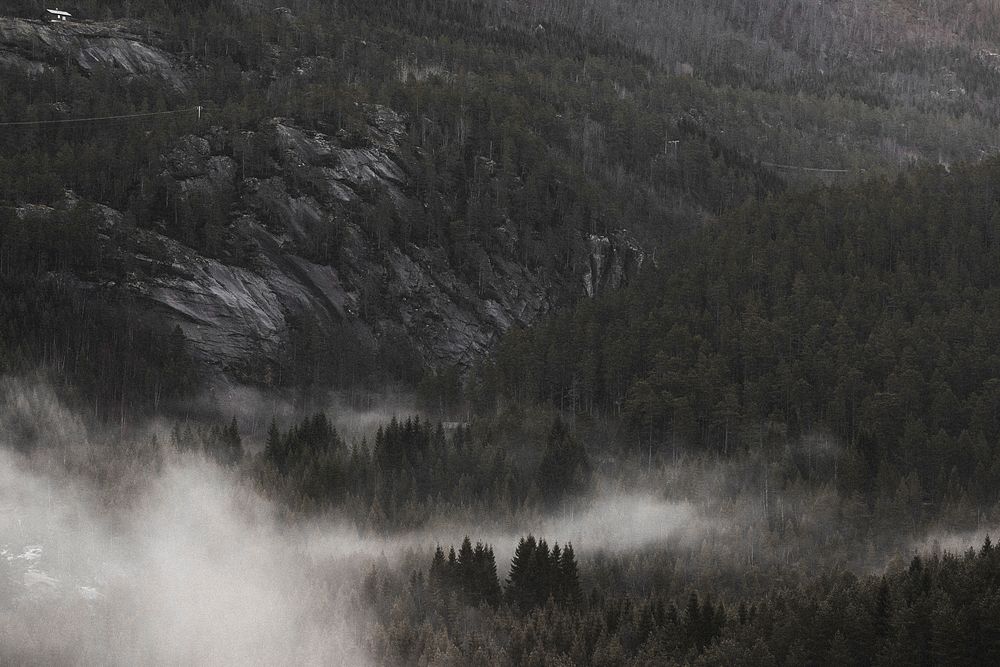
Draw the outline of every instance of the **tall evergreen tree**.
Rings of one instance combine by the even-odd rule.
[[[536,571],[536,540],[530,533],[527,538],[521,537],[513,555],[507,582],[506,593],[507,600],[514,606],[525,609],[531,606],[535,599]]]
[[[567,605],[573,607],[579,605],[582,598],[577,564],[575,558],[575,553],[571,543],[567,543],[563,549],[560,560],[558,565],[560,578],[560,597]]]
[[[550,503],[555,503],[568,496],[582,493],[589,487],[591,473],[591,467],[589,459],[583,446],[573,437],[560,417],[557,417],[550,431],[545,450],[538,470],[538,486],[544,498]]]

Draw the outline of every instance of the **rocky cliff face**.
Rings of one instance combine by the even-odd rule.
[[[407,119],[384,106],[364,107],[365,127],[351,135],[308,130],[290,118],[271,118],[251,130],[226,130],[208,121],[196,132],[180,138],[160,156],[161,210],[137,226],[119,211],[103,207],[105,254],[127,269],[113,279],[64,275],[81,289],[110,291],[112,299],[125,298],[153,321],[183,332],[193,353],[215,377],[262,383],[273,381],[287,365],[305,328],[325,354],[378,356],[402,353],[424,368],[467,367],[488,351],[502,333],[513,326],[529,324],[559,303],[586,294],[590,296],[626,285],[643,264],[642,250],[624,231],[603,237],[579,235],[576,265],[553,269],[526,266],[512,242],[475,250],[474,268],[459,267],[439,241],[398,231],[426,213],[416,190],[417,149],[408,142]],[[31,72],[67,62],[84,69],[99,64],[117,67],[127,76],[155,77],[177,88],[186,85],[185,71],[174,57],[141,40],[130,26],[114,24],[57,24],[5,19],[0,20],[0,61]],[[506,227],[495,230],[498,238],[514,238]]]
[[[0,66],[13,67],[31,74],[38,74],[52,68],[63,67],[70,63],[88,72],[100,67],[107,67],[132,76],[154,76],[175,89],[185,89],[187,82],[178,59],[156,46],[150,34],[141,24],[133,22],[78,22],[52,23],[41,21],[0,17]]]
[[[583,276],[583,286],[587,296],[592,298],[606,291],[619,289],[626,286],[639,273],[645,260],[645,253],[634,238],[623,229],[608,235],[590,235],[587,239],[587,247],[589,251]]]
[[[214,376],[269,383],[287,362],[295,323],[307,318],[321,337],[351,341],[352,348],[376,356],[387,346],[405,347],[423,367],[468,366],[487,352],[501,334],[514,325],[528,325],[557,304],[582,294],[593,295],[628,284],[642,266],[644,253],[626,232],[580,238],[582,261],[568,273],[528,269],[505,249],[483,254],[476,281],[458,272],[441,246],[388,239],[381,243],[353,212],[386,205],[403,218],[418,204],[408,195],[412,185],[404,149],[400,145],[405,120],[385,107],[371,107],[368,146],[345,146],[339,138],[303,130],[287,119],[272,119],[259,130],[273,157],[261,176],[243,176],[244,168],[226,149],[240,139],[217,128],[206,127],[203,134],[183,136],[162,158],[163,175],[181,202],[195,199],[232,201],[225,220],[226,248],[241,248],[242,258],[206,256],[175,238],[183,219],[162,221],[158,229],[130,227],[121,213],[102,206],[105,239],[129,237],[127,246],[107,251],[128,253],[118,261],[131,268],[122,281],[94,284],[78,281],[81,288],[112,290],[140,305],[140,311],[184,332],[193,353]],[[318,261],[313,250],[323,240],[332,238],[337,246],[330,261]]]
[[[349,333],[362,347],[376,352],[381,341],[407,341],[423,364],[432,367],[454,364],[467,366],[487,350],[499,334],[516,323],[526,324],[550,308],[560,291],[560,277],[531,272],[505,256],[490,256],[484,282],[474,287],[455,272],[442,248],[378,240],[350,215],[352,203],[385,200],[402,217],[416,204],[406,194],[410,180],[396,139],[402,134],[402,119],[386,108],[371,108],[370,146],[345,148],[335,137],[304,131],[285,119],[274,119],[263,128],[278,155],[270,176],[242,178],[234,158],[213,152],[212,144],[223,145],[229,140],[217,129],[208,132],[209,137],[186,136],[165,160],[165,174],[177,180],[182,193],[202,192],[216,198],[222,190],[235,191],[238,213],[231,227],[237,244],[252,247],[253,260],[245,266],[233,266],[217,259],[202,257],[165,237],[159,239],[170,263],[152,277],[137,281],[129,288],[184,331],[203,360],[224,370],[245,366],[254,358],[276,364],[289,343],[289,319],[307,316],[323,330],[331,326]],[[336,237],[336,261],[326,263],[305,257],[319,238]]]

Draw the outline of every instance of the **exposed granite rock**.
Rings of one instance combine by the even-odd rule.
[[[579,237],[579,247],[587,265],[565,273],[527,267],[518,261],[512,224],[498,230],[499,248],[475,254],[475,278],[454,268],[445,248],[380,237],[362,226],[364,218],[388,206],[402,219],[420,205],[409,193],[412,164],[400,146],[402,120],[387,108],[369,108],[370,140],[364,147],[342,145],[338,138],[300,128],[284,118],[263,123],[256,138],[270,150],[256,177],[245,178],[235,153],[228,149],[240,140],[218,128],[179,138],[161,158],[162,181],[177,183],[173,197],[227,202],[224,245],[217,257],[207,257],[177,240],[185,221],[169,217],[144,228],[131,227],[122,213],[103,207],[102,233],[109,244],[108,256],[119,251],[118,265],[129,267],[126,277],[100,282],[67,275],[82,289],[113,289],[128,297],[153,322],[180,328],[203,367],[215,378],[265,382],[289,362],[295,323],[308,317],[321,337],[352,340],[352,349],[367,350],[371,356],[403,344],[425,368],[468,367],[490,350],[501,334],[516,325],[528,325],[560,303],[579,294],[582,275],[588,295],[627,284],[642,264],[642,249],[624,232],[605,237]],[[318,258],[316,248],[323,243],[335,243],[334,251]]]
[[[582,277],[585,293],[592,298],[608,290],[616,290],[626,286],[639,272],[645,259],[645,253],[634,238],[626,230],[618,230],[608,235],[590,235],[587,239],[588,252],[587,265]]]
[[[197,136],[182,137],[163,158],[163,174],[179,181],[181,193],[235,191],[242,216],[230,225],[234,243],[253,246],[256,255],[250,264],[238,266],[203,256],[176,241],[149,230],[137,231],[148,256],[158,258],[124,287],[170,326],[179,326],[206,367],[244,380],[261,375],[261,367],[279,367],[288,353],[292,319],[306,315],[323,327],[346,331],[365,349],[376,351],[381,341],[405,340],[425,367],[468,367],[489,351],[503,332],[516,325],[528,325],[560,303],[582,292],[594,294],[627,285],[643,264],[644,252],[626,232],[579,238],[585,263],[568,276],[528,268],[517,262],[513,236],[494,253],[481,252],[476,282],[456,272],[443,248],[390,241],[381,246],[347,214],[345,207],[386,195],[402,216],[413,203],[407,196],[409,178],[405,160],[392,136],[399,117],[382,107],[371,108],[373,144],[363,148],[341,146],[336,138],[300,129],[284,119],[266,124],[280,157],[271,177],[241,179],[238,164],[229,156],[213,152],[213,145],[226,143]],[[309,259],[306,249],[331,228],[337,231],[339,258],[332,264]]]
[[[236,232],[260,251],[252,269],[232,267],[214,259],[200,257],[170,241],[171,274],[136,284],[133,289],[155,310],[184,330],[200,358],[224,371],[251,363],[279,364],[289,340],[289,318],[306,313],[320,322],[347,328],[365,346],[375,350],[380,340],[406,340],[426,367],[469,366],[488,351],[504,331],[517,324],[527,325],[573,293],[572,277],[527,269],[503,248],[492,254],[483,253],[476,285],[454,270],[443,248],[391,241],[381,247],[345,213],[347,205],[386,195],[402,216],[414,202],[408,199],[409,175],[397,138],[403,133],[401,117],[382,107],[370,107],[371,143],[363,148],[342,146],[338,138],[301,129],[285,118],[272,120],[262,131],[271,133],[279,161],[271,177],[240,179],[238,166],[229,156],[212,154],[211,142],[202,137],[183,137],[164,158],[164,174],[182,182],[182,192],[197,188],[235,188],[246,213]],[[596,283],[604,288],[625,283],[641,261],[623,251],[642,253],[623,236],[614,238],[622,249]],[[310,260],[304,250],[330,228],[336,230],[340,245],[335,266]]]
[[[162,215],[137,230],[122,213],[103,207],[100,235],[116,268],[113,277],[64,275],[57,278],[85,290],[114,290],[153,322],[182,329],[194,354],[216,379],[262,380],[289,361],[296,323],[308,318],[320,338],[352,341],[351,349],[375,355],[403,344],[424,367],[471,366],[512,326],[528,325],[560,303],[584,293],[590,296],[628,284],[643,264],[643,251],[625,232],[574,239],[579,260],[575,269],[530,269],[521,262],[515,223],[509,221],[494,230],[494,250],[472,249],[461,271],[453,265],[446,249],[425,240],[422,245],[383,231],[370,220],[406,219],[422,209],[411,177],[419,168],[407,131],[407,119],[383,105],[362,106],[367,125],[363,132],[326,133],[301,127],[293,118],[273,118],[251,130],[228,131],[216,126],[178,139],[160,158],[164,198],[173,200],[173,215]],[[113,68],[128,77],[150,77],[181,91],[188,85],[180,59],[164,51],[139,22],[48,22],[0,18],[0,66],[37,74],[54,67]],[[191,239],[206,220],[178,218],[207,208],[215,226],[213,257],[202,254],[177,239]],[[485,156],[476,159],[476,173],[494,178],[497,165]],[[283,10],[278,12],[291,22],[295,17]]]
[[[142,34],[141,24],[126,21],[108,22],[52,22],[0,17],[0,66],[13,67],[31,74],[38,74],[51,67],[64,66],[69,60],[86,72],[101,67],[116,69],[130,76],[150,76],[158,78],[179,91],[187,88],[187,79],[177,58],[152,44],[149,34]]]

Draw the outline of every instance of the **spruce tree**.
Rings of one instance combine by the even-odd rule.
[[[688,645],[696,648],[699,652],[703,648],[700,643],[702,623],[701,618],[701,605],[697,593],[692,591],[689,597],[684,616],[684,624],[685,634]]]
[[[266,459],[270,461],[279,471],[285,472],[285,449],[283,446],[283,439],[277,425],[276,420],[272,418],[268,430],[264,453]]]
[[[509,602],[513,605],[523,610],[531,606],[533,599],[533,590],[535,575],[535,560],[536,542],[534,536],[530,535],[526,538],[520,539],[511,562],[511,566],[506,589],[506,595]]]
[[[482,568],[483,585],[482,598],[487,604],[494,607],[499,604],[501,597],[501,590],[498,578],[494,552],[492,546],[486,548]]]
[[[575,606],[579,605],[582,595],[580,587],[579,577],[577,564],[575,560],[575,554],[571,543],[567,543],[563,549],[559,564],[559,575],[561,592],[561,596],[565,603],[570,606]]]
[[[550,550],[547,543],[544,539],[539,539],[536,546],[532,580],[532,596],[533,604],[537,606],[545,605],[553,589],[554,581]]]
[[[545,598],[552,597],[558,603],[563,603],[563,591],[561,571],[561,560],[562,550],[557,542],[553,546],[550,553],[548,570],[550,571],[548,591]]]
[[[474,558],[474,553],[469,536],[465,536],[458,552],[457,559],[457,579],[458,586],[464,598],[467,602],[476,603],[476,576]]]
[[[538,472],[538,486],[546,502],[550,504],[559,503],[564,497],[582,493],[590,483],[591,467],[585,449],[569,432],[561,418],[557,417],[550,431],[546,447]]]

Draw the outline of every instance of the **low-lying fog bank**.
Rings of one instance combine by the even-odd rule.
[[[457,546],[468,535],[473,542],[481,541],[494,547],[499,576],[505,578],[518,540],[531,533],[552,543],[572,544],[586,553],[607,552],[626,552],[679,540],[683,536],[692,537],[710,523],[698,516],[691,505],[661,500],[647,494],[621,495],[595,497],[581,509],[533,519],[527,518],[516,525],[502,526],[487,520],[470,522],[450,520],[444,517],[419,530],[386,536],[374,534],[359,536],[356,532],[322,523],[312,525],[306,532],[309,553],[316,558],[348,556],[360,552],[381,558],[389,554],[417,554],[428,557],[436,546]]]
[[[357,591],[371,565],[425,569],[435,545],[457,545],[466,535],[494,546],[499,577],[505,578],[517,539],[530,533],[554,543],[574,545],[584,581],[600,559],[639,552],[656,553],[656,561],[673,554],[699,566],[702,577],[717,572],[753,572],[760,567],[795,569],[845,565],[859,573],[877,572],[913,552],[959,551],[980,546],[987,530],[945,533],[922,527],[898,527],[891,541],[857,528],[864,511],[855,499],[844,499],[829,485],[770,488],[759,464],[745,461],[686,461],[597,482],[591,498],[557,514],[528,511],[492,516],[460,511],[410,531],[387,534],[356,527],[330,514],[288,525],[278,518],[284,515],[232,472],[196,454],[178,454],[165,445],[169,427],[155,422],[127,445],[106,446],[42,384],[1,380],[0,385],[0,663],[205,664],[365,664],[370,661],[361,646],[367,612]],[[374,407],[356,416],[358,433],[363,434],[396,409]],[[697,585],[679,565],[672,570],[676,588]]]
[[[341,436],[348,443],[358,442],[364,437],[370,438],[377,428],[395,418],[403,419],[416,415],[427,417],[419,407],[416,397],[411,393],[388,387],[380,391],[326,392],[307,401],[295,401],[286,392],[268,391],[242,385],[221,385],[214,387],[197,399],[173,407],[173,412],[182,419],[187,417],[196,420],[205,416],[223,415],[236,418],[246,439],[251,443],[263,442],[272,419],[282,427],[287,427],[303,417],[321,411],[329,415]]]
[[[349,595],[362,570],[349,559],[317,561],[306,556],[297,533],[275,524],[269,505],[238,487],[218,469],[203,463],[169,464],[130,508],[121,511],[96,505],[93,491],[68,479],[35,474],[8,451],[0,454],[0,662],[111,664],[329,664],[344,661],[364,665],[365,657],[355,643],[357,629]]]

